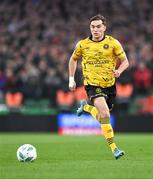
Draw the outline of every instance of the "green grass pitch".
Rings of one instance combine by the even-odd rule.
[[[122,179],[131,178],[129,179],[153,178],[153,134],[116,134],[116,141],[121,149],[125,150],[126,156],[116,161],[111,153],[109,148],[103,137],[99,136],[61,136],[49,134],[29,134],[23,133],[19,134],[7,133],[0,133],[0,179],[10,178],[19,179],[27,178],[44,179],[44,178],[51,179],[111,179],[115,178],[118,179]],[[36,161],[31,163],[22,163],[17,161],[16,156],[16,151],[19,146],[26,143],[29,143],[34,145],[37,149],[38,153],[38,157]]]

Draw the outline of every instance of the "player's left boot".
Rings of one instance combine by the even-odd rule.
[[[80,107],[77,109],[76,114],[79,116],[81,116],[84,111],[84,109],[83,109],[85,104],[87,104],[86,100],[81,100],[80,103]]]
[[[115,148],[114,153],[115,160],[116,159],[118,159],[124,155],[126,153],[124,151],[120,150],[117,148]]]

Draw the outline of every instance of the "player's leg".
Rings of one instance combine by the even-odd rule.
[[[97,96],[96,91],[97,88],[99,90],[100,88],[94,86],[88,85],[89,86],[85,86],[85,89],[89,98],[89,99],[88,101],[84,100],[80,101],[80,105],[78,109],[77,110],[77,115],[80,116],[83,112],[87,112],[91,114],[95,119],[97,119],[98,113],[97,109],[95,108],[92,101],[92,97]]]
[[[85,100],[81,100],[80,103],[80,105],[78,109],[77,110],[77,114],[78,116],[82,115],[83,112],[87,112],[91,114],[95,119],[97,119],[98,113],[97,109],[92,105],[88,104],[89,103]]]
[[[98,117],[97,119],[101,124],[104,136],[106,139],[111,148],[111,149],[113,153],[116,147],[117,147],[115,143],[114,142],[113,137],[114,139],[114,135],[112,127],[110,123],[110,115],[109,110],[104,97],[98,97],[93,100],[94,104],[98,111]]]
[[[83,99],[80,103],[80,106],[77,111],[77,114],[80,115],[84,112],[84,111],[89,113],[97,120],[101,123],[101,125],[103,132],[104,136],[108,143],[111,148],[112,152],[113,152],[116,159],[117,159],[123,155],[124,155],[124,152],[118,149],[114,141],[114,133],[112,127],[110,123],[110,115],[109,110],[104,97],[100,97],[100,99],[98,98],[95,102],[99,108],[100,109],[98,112],[97,108],[89,104],[84,100]],[[108,100],[107,102],[112,109],[112,97],[109,102]]]
[[[116,94],[116,90],[115,86],[110,87],[105,89],[88,85],[90,86],[86,86],[85,90],[86,89],[89,99],[97,105],[95,107],[93,104],[93,106],[88,103],[84,100],[83,99],[80,103],[80,106],[77,111],[77,115],[81,115],[84,111],[90,113],[94,118],[100,122],[102,127],[104,136],[108,142],[116,159],[125,154],[124,153],[124,152],[119,150],[114,142],[114,133],[112,127],[110,123],[110,115],[109,111],[112,109],[114,102]],[[97,91],[98,89],[98,93],[97,95]],[[106,102],[107,99],[107,104]]]
[[[110,114],[109,109],[107,105],[106,101],[104,97],[98,97],[93,99],[94,105],[96,108],[98,112],[97,119],[101,124],[102,129],[103,133],[103,134],[109,145],[111,149],[114,154],[115,158],[117,159],[123,155],[124,155],[124,152],[119,150],[116,145],[114,141],[114,134],[113,129],[110,123]]]

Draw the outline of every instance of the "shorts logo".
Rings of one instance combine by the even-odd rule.
[[[96,93],[101,93],[101,88],[96,88]]]
[[[110,48],[109,47],[109,45],[108,44],[104,44],[103,48],[106,49]]]

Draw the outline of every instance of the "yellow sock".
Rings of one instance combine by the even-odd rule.
[[[103,124],[101,125],[104,136],[108,143],[113,153],[114,151],[114,149],[117,148],[116,144],[114,142],[114,134],[113,129],[111,125],[112,124]]]
[[[88,104],[85,104],[84,107],[84,111],[90,113],[97,121],[98,119],[98,113],[97,109],[93,106]]]
[[[97,108],[91,105],[87,104],[85,105],[84,106],[84,111],[89,113],[97,120],[101,122],[99,123],[103,124],[101,126],[104,136],[108,143],[113,153],[114,151],[114,149],[117,148],[116,144],[114,142],[114,133],[111,125],[110,122],[109,124],[110,120],[109,118],[101,119],[99,120],[98,117],[98,110],[96,109]]]

